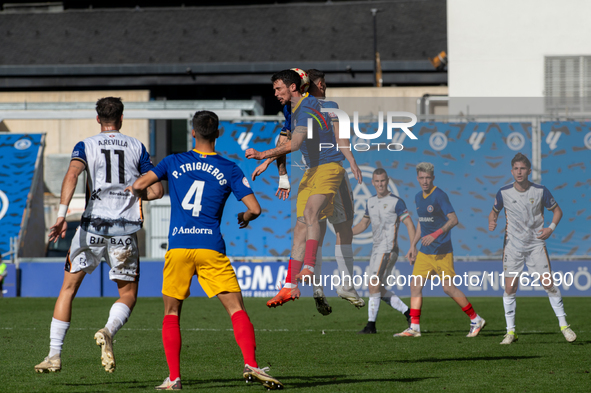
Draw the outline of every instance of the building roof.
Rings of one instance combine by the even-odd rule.
[[[212,7],[196,7],[68,10],[50,13],[0,13],[0,79],[8,77],[45,77],[76,74],[97,75],[97,66],[110,75],[138,73],[137,66],[144,67],[143,75],[186,73],[189,67],[192,73],[208,75],[218,71],[238,74],[264,72],[265,64],[287,62],[297,67],[300,61],[345,70],[348,63],[357,61],[373,67],[373,24],[370,9],[378,7],[377,22],[378,49],[385,71],[390,67],[417,72],[431,71],[428,59],[447,49],[446,4],[445,0],[395,0],[391,1],[367,1]]]

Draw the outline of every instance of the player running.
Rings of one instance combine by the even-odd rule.
[[[423,162],[416,165],[417,179],[422,189],[415,197],[415,202],[419,221],[416,233],[407,256],[410,262],[414,263],[413,276],[421,276],[420,280],[414,279],[410,281],[411,293],[411,326],[403,332],[393,335],[397,337],[420,337],[420,318],[422,303],[422,289],[428,278],[436,275],[440,277],[444,292],[456,302],[469,317],[471,321],[470,330],[467,337],[476,337],[487,322],[477,314],[464,294],[453,284],[452,279],[455,275],[453,259],[453,251],[451,239],[451,229],[458,224],[458,219],[446,193],[434,185],[434,167],[432,163]],[[421,250],[417,253],[416,244],[421,241]]]
[[[190,287],[193,275],[197,275],[200,284],[209,297],[217,296],[230,316],[236,341],[242,352],[245,364],[242,376],[248,381],[257,381],[270,390],[284,387],[279,381],[266,373],[267,368],[259,369],[255,355],[256,344],[254,328],[245,309],[241,292],[235,273],[226,254],[225,242],[220,231],[220,223],[226,201],[231,193],[246,206],[247,210],[237,215],[239,227],[244,228],[261,214],[261,208],[242,171],[235,163],[215,153],[215,143],[219,135],[219,121],[215,112],[201,111],[194,114],[192,135],[195,139],[195,148],[191,151],[166,157],[151,171],[132,185],[132,192],[137,195],[158,180],[168,180],[171,202],[171,216],[169,238],[169,248],[165,256],[165,265],[163,273],[163,296],[165,315],[163,322],[162,338],[170,374],[156,390],[181,390],[180,361],[181,337],[179,321],[183,302],[190,294]]]
[[[397,239],[400,222],[404,223],[408,231],[409,239],[415,239],[415,227],[404,201],[390,192],[388,188],[389,178],[384,168],[377,168],[372,175],[372,184],[376,190],[376,195],[369,198],[366,202],[365,214],[362,220],[352,228],[353,236],[362,233],[371,223],[373,243],[369,266],[369,275],[378,277],[377,281],[370,281],[368,288],[370,293],[368,307],[368,323],[358,334],[373,334],[377,333],[375,325],[380,305],[380,299],[405,316],[410,326],[410,316],[409,307],[392,291],[386,290],[387,276],[392,270],[398,258],[399,252]]]
[[[531,163],[525,155],[517,153],[511,161],[512,168],[511,173],[515,181],[501,188],[496,195],[495,203],[489,216],[489,230],[494,231],[500,211],[504,208],[507,221],[503,252],[503,266],[505,277],[505,290],[503,294],[503,302],[507,327],[507,333],[500,344],[510,344],[518,340],[515,331],[516,294],[519,284],[519,279],[525,264],[531,277],[539,280],[549,296],[550,303],[559,321],[560,328],[567,342],[574,342],[577,337],[567,322],[560,290],[554,285],[552,275],[551,266],[546,247],[545,242],[553,232],[563,216],[562,211],[547,188],[529,181],[528,177],[531,172]],[[544,207],[553,213],[551,223],[548,228],[544,228],[544,218],[543,213]]]
[[[92,273],[104,257],[111,268],[109,278],[117,283],[120,297],[111,308],[107,324],[94,335],[96,343],[101,346],[101,360],[106,372],[112,372],[116,369],[112,345],[114,336],[129,318],[137,299],[139,276],[139,255],[136,232],[142,227],[143,219],[141,201],[162,198],[163,188],[159,182],[154,184],[144,192],[135,196],[125,192],[126,184],[131,184],[139,177],[154,168],[144,145],[137,139],[121,134],[124,106],[120,98],[109,97],[98,100],[96,105],[97,117],[101,132],[76,144],[69,167],[62,185],[58,217],[55,224],[50,228],[49,241],[57,241],[58,237],[65,237],[67,226],[65,217],[77,183],[78,176],[86,169],[87,175],[87,206],[82,216],[81,223],[74,236],[66,260],[63,284],[56,302],[50,330],[50,351],[44,361],[34,367],[37,373],[61,371],[61,353],[64,339],[70,325],[72,302],[86,274]]]

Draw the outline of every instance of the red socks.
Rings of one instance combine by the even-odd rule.
[[[471,303],[468,303],[468,305],[462,308],[462,312],[463,311],[472,319],[476,318],[477,315],[472,306]]]
[[[420,320],[421,310],[419,309],[410,309],[410,313],[409,313],[411,317],[411,324],[420,324]]]
[[[256,345],[255,334],[253,326],[246,311],[241,310],[234,313],[231,317],[235,337],[236,341],[242,352],[244,360],[244,363],[254,367],[258,367],[255,355]]]
[[[306,241],[305,250],[304,265],[307,265],[313,267],[315,266],[317,253],[319,244],[318,240],[310,239]]]
[[[179,317],[176,315],[166,315],[163,320],[162,335],[163,344],[169,370],[169,377],[171,381],[173,381],[180,376],[180,362],[181,340]]]
[[[289,261],[288,270],[285,283],[289,283],[297,286],[297,283],[295,278],[296,276],[301,270],[303,263],[302,261],[299,261],[291,259]]]

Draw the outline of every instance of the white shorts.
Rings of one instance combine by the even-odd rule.
[[[333,215],[328,217],[329,222],[334,225],[345,222],[354,218],[354,209],[353,194],[347,173],[346,172],[334,198]]]
[[[85,231],[79,227],[73,237],[70,249],[66,258],[65,270],[71,273],[81,271],[90,274],[99,266],[102,258],[104,258],[111,268],[109,275],[109,280],[135,281],[139,281],[139,254],[136,234],[117,236],[105,236],[99,235]]]
[[[385,283],[388,275],[390,274],[398,258],[398,247],[397,247],[388,253],[378,252],[372,252],[369,264],[369,270],[368,274],[371,276],[373,275],[378,276],[381,282]]]
[[[503,265],[505,277],[513,277],[519,275],[523,272],[524,265],[527,265],[529,274],[536,272],[540,274],[540,276],[545,273],[551,273],[551,267],[550,262],[545,245],[541,244],[531,251],[518,251],[508,243],[503,250]]]

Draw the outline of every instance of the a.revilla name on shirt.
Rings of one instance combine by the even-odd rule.
[[[202,234],[213,235],[213,231],[211,229],[207,228],[196,228],[198,227],[185,228],[181,226],[180,228],[174,227],[172,232],[172,236],[174,236],[177,234]]]
[[[114,145],[124,147],[128,147],[128,145],[126,141],[124,141],[117,139],[105,139],[103,140],[99,140],[98,143],[99,146]]]
[[[220,185],[224,185],[227,183],[227,179],[224,178],[224,174],[217,168],[210,164],[199,162],[192,162],[183,164],[178,167],[183,171],[180,173],[177,171],[173,171],[172,174],[177,180],[181,174],[189,171],[200,170],[209,173],[213,176],[218,180]]]
[[[434,222],[434,217],[419,217],[419,222]]]

